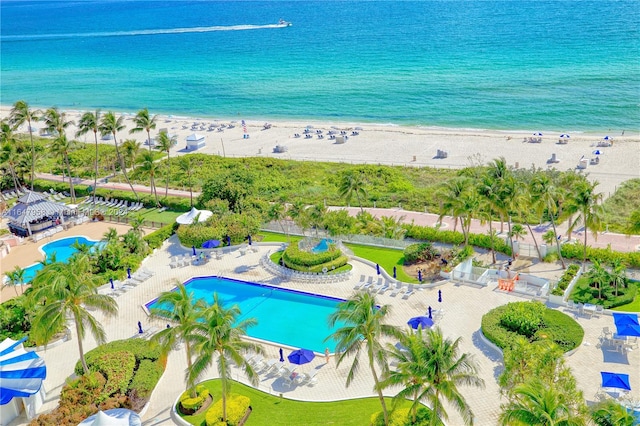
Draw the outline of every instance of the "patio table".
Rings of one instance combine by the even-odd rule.
[[[592,316],[596,311],[596,305],[587,303],[585,305],[584,303],[583,311],[590,316]]]

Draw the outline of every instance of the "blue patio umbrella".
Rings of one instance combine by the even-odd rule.
[[[607,136],[604,137],[603,140],[608,140],[613,139],[611,137],[607,135]]]
[[[614,388],[626,390],[632,390],[629,382],[629,375],[627,374],[607,372],[601,372],[602,382],[601,386],[604,388]]]
[[[140,334],[144,333],[141,322],[139,320],[137,324],[138,326],[138,333]]]
[[[129,268],[131,267],[127,268],[127,275],[128,279],[131,279],[131,268]]]
[[[422,274],[421,270],[418,270],[418,278],[419,282],[422,282]]]
[[[112,290],[113,289],[115,288],[113,278],[108,279],[110,280],[110,284]]]
[[[226,236],[226,241],[228,246],[231,246],[231,240],[230,236]]]
[[[0,343],[0,405],[4,405],[11,401],[14,397],[28,397],[38,392],[47,373],[44,360],[38,356],[37,352],[27,352],[21,344],[28,338],[24,337],[23,339],[16,341],[8,338]]]
[[[297,349],[290,353],[287,357],[290,363],[300,365],[308,363],[312,361],[316,357],[313,351],[306,349]]]
[[[599,155],[603,154],[603,151],[598,150],[596,150],[594,151],[593,152],[594,155]]]
[[[376,264],[376,270],[378,275],[382,274],[381,273],[379,264]]]
[[[410,319],[407,323],[409,325],[414,329],[421,327],[424,329],[426,328],[430,328],[434,324],[432,319],[424,316],[417,316],[419,317],[414,317]]]
[[[284,353],[282,348],[279,348],[279,353],[280,357],[279,360],[280,362],[284,362]]]
[[[192,246],[192,252],[193,256],[196,256],[197,254],[195,246]]]
[[[221,242],[219,240],[213,239],[214,240],[209,240],[205,241],[202,245],[202,248],[207,249],[211,249],[220,246]]]
[[[438,290],[438,302],[442,302],[442,291],[440,290]]]
[[[397,276],[397,269],[395,265],[393,268],[393,278],[396,278]]]
[[[248,244],[251,245],[252,245],[252,239],[251,235],[248,235]]]
[[[431,319],[432,319],[432,310],[431,306],[428,306],[428,318]]]
[[[621,336],[640,337],[640,325],[632,324],[629,324],[625,325],[621,325],[617,326],[617,333],[620,337]]]
[[[616,326],[629,325],[640,325],[639,320],[637,314],[622,313],[613,313],[614,322]]]

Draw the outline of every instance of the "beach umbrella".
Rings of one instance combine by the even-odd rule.
[[[442,291],[440,290],[438,290],[438,302],[442,302]]]
[[[195,256],[197,255],[195,246],[192,246],[192,255]]]
[[[607,136],[604,137],[603,140],[611,140],[612,138],[611,137],[607,135]]]
[[[316,357],[313,351],[306,349],[298,349],[291,352],[287,357],[290,363],[300,365],[308,363],[312,361]]]
[[[594,155],[599,155],[603,154],[603,152],[599,150],[596,150],[594,151],[593,152]]]
[[[131,269],[129,266],[127,269],[127,275],[128,279],[131,279]]]
[[[614,322],[616,326],[631,325],[639,325],[639,319],[637,314],[621,313],[615,313],[614,311],[613,316]]]
[[[418,270],[418,278],[419,282],[422,282],[422,274],[421,270]]]
[[[431,306],[428,306],[428,318],[431,319],[432,319],[432,310]]]
[[[0,343],[0,405],[6,404],[16,397],[26,398],[38,392],[47,373],[44,360],[34,351],[28,352],[23,348],[22,343],[28,338],[25,337],[18,341],[8,338]]]
[[[376,264],[376,270],[378,275],[382,274],[381,273],[379,264]]]
[[[280,357],[279,360],[280,362],[284,362],[284,353],[282,348],[279,348],[279,353]]]
[[[561,137],[559,138],[568,139],[570,138],[570,135],[566,134],[563,134],[559,136]]]
[[[432,319],[428,317],[422,316],[417,316],[419,317],[414,317],[410,319],[407,323],[409,325],[414,329],[421,327],[424,329],[426,328],[430,328],[434,324]]]
[[[102,411],[101,411],[89,417],[79,424],[78,426],[124,426],[140,426],[142,425],[140,416],[134,411],[122,408],[118,408]]]
[[[621,325],[617,326],[617,335],[622,336],[636,337],[640,337],[640,325],[632,324],[627,324],[625,325]]]
[[[110,280],[111,289],[114,289],[115,288],[113,278],[108,279]]]
[[[614,388],[626,390],[632,390],[629,382],[629,376],[630,375],[626,374],[607,372],[601,372],[602,382],[601,387],[606,388]]]
[[[205,241],[202,245],[202,248],[209,249],[215,248],[219,246],[220,246],[221,242],[218,240],[212,239],[214,240],[209,240]]]
[[[251,235],[248,235],[248,244],[251,245],[252,245],[252,239]]]
[[[137,324],[138,326],[138,333],[140,334],[144,333],[141,322],[139,320]]]
[[[534,136],[543,136],[543,134],[539,132],[537,132],[532,135]]]
[[[397,273],[397,269],[395,265],[393,268],[393,278],[396,278],[397,276],[396,277]]]

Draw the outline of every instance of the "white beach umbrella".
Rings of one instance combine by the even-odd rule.
[[[140,417],[136,412],[126,409],[120,408],[118,409],[112,409],[104,411],[101,411],[89,417],[82,422],[77,425],[79,426],[140,426],[142,425]]]
[[[207,210],[199,210],[193,207],[190,211],[181,215],[176,218],[176,222],[180,224],[192,224],[198,217],[198,222],[202,222],[206,221],[210,217],[211,217],[213,213]]]

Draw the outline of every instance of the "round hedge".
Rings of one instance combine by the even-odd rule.
[[[290,244],[282,254],[282,258],[286,267],[299,271],[319,273],[326,269],[329,271],[339,268],[347,264],[348,258],[334,244],[330,244],[327,251],[319,253],[313,253],[301,250],[297,244]]]
[[[482,319],[482,331],[485,337],[502,349],[509,347],[519,337],[525,337],[529,341],[533,343],[544,340],[551,340],[561,347],[563,351],[567,352],[574,349],[580,345],[584,336],[584,331],[580,325],[569,316],[559,311],[547,308],[541,302],[513,302],[498,307],[485,314]],[[530,336],[513,331],[503,325],[503,319],[508,316],[510,325],[517,321],[517,312],[524,312],[523,323],[527,332]],[[530,330],[531,318],[529,317],[532,312],[539,312],[538,325],[535,330]],[[529,305],[536,307],[531,309]],[[539,309],[541,305],[545,309]]]

